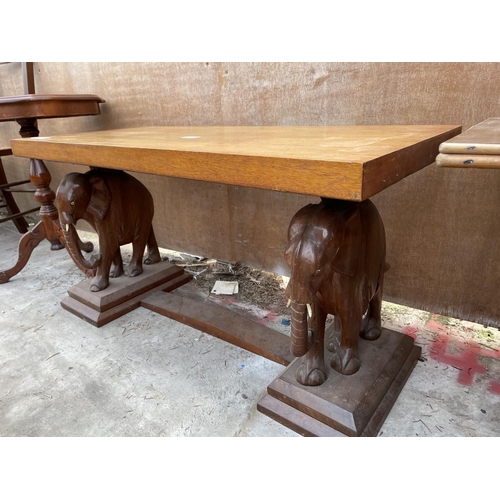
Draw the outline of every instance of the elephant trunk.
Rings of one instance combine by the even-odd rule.
[[[302,304],[292,301],[291,304],[292,309],[291,322],[291,353],[296,357],[300,357],[306,354],[309,349],[308,333],[308,309],[311,307],[307,304]],[[311,315],[310,311],[309,315]]]
[[[99,253],[97,256],[93,256],[88,260],[83,257],[79,244],[79,239],[74,224],[61,224],[67,250],[73,260],[78,267],[89,276],[93,276],[95,274],[95,270],[100,264],[102,260],[102,256]]]

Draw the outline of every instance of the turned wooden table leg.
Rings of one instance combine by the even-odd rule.
[[[46,239],[51,243],[51,250],[58,250],[64,247],[59,238],[59,230],[58,213],[54,204],[55,194],[50,188],[51,176],[46,166],[41,160],[35,159],[30,159],[30,180],[37,189],[34,196],[36,200],[41,206],[39,213],[41,220],[36,226],[22,237],[19,243],[18,250],[18,259],[15,265],[11,268],[4,271],[0,271],[0,284],[6,283],[12,277],[19,273],[26,265],[34,249],[38,246],[40,242]]]
[[[51,250],[58,250],[64,248],[64,246],[59,239],[58,232],[59,225],[57,211],[56,207],[54,206],[55,194],[50,188],[51,176],[47,168],[42,160],[34,159],[30,159],[30,181],[37,189],[34,196],[36,200],[41,206],[39,214],[45,230],[45,236],[51,244]],[[37,122],[35,118],[18,119],[17,122],[21,127],[19,133],[23,138],[35,137],[39,137],[39,131],[37,127]]]
[[[36,118],[24,118],[16,120],[20,127],[19,133],[23,138],[34,137],[39,137],[39,131],[37,127],[37,122]]]
[[[43,161],[36,159],[30,159],[30,180],[37,189],[34,196],[37,202],[41,205],[40,212],[40,218],[45,230],[45,237],[51,244],[51,250],[58,250],[64,247],[59,238],[59,231],[58,211],[54,204],[55,194],[50,187],[51,177],[49,172]]]

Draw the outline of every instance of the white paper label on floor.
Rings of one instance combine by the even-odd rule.
[[[218,295],[232,295],[238,293],[238,282],[216,281],[213,288],[212,287],[211,293]]]

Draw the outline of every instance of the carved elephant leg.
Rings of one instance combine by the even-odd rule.
[[[312,322],[312,342],[310,348],[304,357],[302,362],[297,369],[296,374],[296,380],[303,385],[310,386],[318,386],[325,382],[327,376],[324,364],[324,338],[326,315],[325,311],[320,307],[317,300],[315,299]]]
[[[361,327],[362,315],[361,308],[357,305],[350,309],[346,306],[339,313],[339,318],[342,326],[341,328],[342,332],[339,342],[339,337],[335,336],[329,342],[328,349],[334,351],[333,355],[330,361],[331,367],[336,371],[345,375],[350,375],[356,373],[360,367],[360,362],[358,352],[358,340]]]
[[[149,265],[160,262],[161,260],[161,256],[159,250],[154,232],[153,227],[151,227],[148,238],[147,243],[147,252],[146,256],[144,260],[144,264]]]
[[[125,275],[129,277],[134,277],[142,274],[143,270],[142,262],[144,253],[146,246],[147,238],[148,234],[144,235],[141,235],[133,241],[133,250],[131,259],[129,263],[126,267],[124,271]]]
[[[100,265],[96,269],[96,274],[92,281],[92,283],[90,287],[90,291],[95,292],[103,290],[109,286],[109,277],[110,273],[111,265],[114,260],[116,256],[116,252],[108,256],[106,253],[102,253],[101,261]],[[99,247],[102,248],[101,241]]]
[[[122,258],[120,248],[118,248],[113,258],[110,274],[109,276],[112,278],[116,278],[122,276],[124,273],[123,261]]]
[[[143,264],[150,265],[161,261],[161,257],[152,225],[146,238],[142,235],[133,242],[133,254],[130,262],[125,271],[126,276],[136,276],[144,272],[142,267],[143,261],[144,251],[147,245],[147,253]]]
[[[375,340],[379,338],[382,332],[381,315],[382,301],[383,283],[384,275],[381,273],[379,284],[377,291],[369,303],[367,314],[362,326],[360,334],[361,337],[366,340]]]

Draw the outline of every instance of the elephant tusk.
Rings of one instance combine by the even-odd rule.
[[[68,232],[69,232],[69,224],[65,224],[65,231]]]
[[[312,308],[310,304],[306,304],[309,317],[312,318],[313,314],[312,312]]]
[[[288,299],[286,307],[288,307],[286,308],[290,307],[291,303],[291,299]]]

